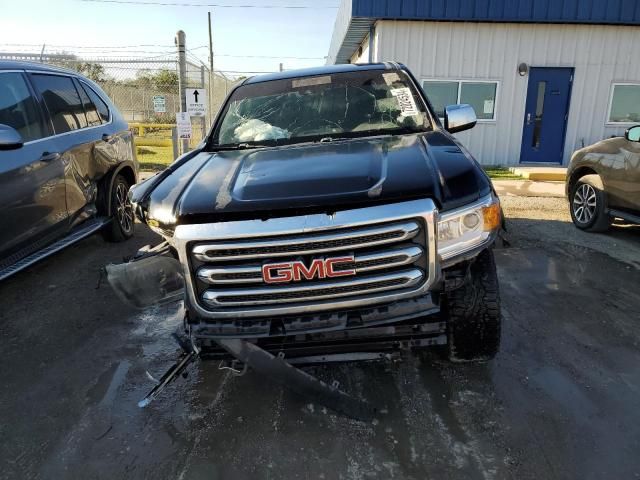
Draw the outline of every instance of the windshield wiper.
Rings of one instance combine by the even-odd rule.
[[[213,148],[215,151],[234,150],[239,150],[255,148],[263,148],[276,146],[276,143],[271,144],[249,143],[234,143],[236,144],[214,145]]]

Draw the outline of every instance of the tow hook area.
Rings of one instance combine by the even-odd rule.
[[[245,373],[249,367],[261,375],[269,377],[279,384],[303,396],[316,403],[326,406],[336,412],[361,421],[372,421],[377,410],[366,402],[355,398],[340,390],[336,381],[331,386],[286,362],[282,353],[276,356],[249,342],[239,339],[221,339],[215,341],[245,367],[241,371],[234,370],[236,375]],[[182,354],[160,379],[156,380],[148,374],[149,378],[157,383],[154,387],[137,405],[142,408],[150,404],[160,393],[163,389],[184,372],[187,367],[198,358],[200,352],[196,345],[191,341],[174,334],[177,341],[183,350]]]

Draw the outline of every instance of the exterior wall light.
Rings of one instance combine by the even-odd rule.
[[[518,65],[518,74],[521,76],[526,76],[528,72],[529,68],[527,64],[523,62]]]

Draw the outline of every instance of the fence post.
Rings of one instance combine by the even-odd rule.
[[[173,159],[174,161],[178,158],[179,154],[178,148],[178,144],[177,127],[172,127],[171,131],[172,141],[173,155]]]
[[[186,68],[186,36],[183,30],[179,30],[176,35],[175,43],[176,42],[178,57],[178,77],[181,112],[186,112],[186,85],[187,81]],[[182,139],[182,153],[189,151],[189,139]]]

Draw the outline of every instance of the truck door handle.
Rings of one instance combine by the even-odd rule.
[[[102,135],[102,140],[105,142],[109,142],[113,137],[114,136],[105,133],[105,134]]]
[[[61,157],[60,153],[56,152],[44,152],[40,158],[40,161],[45,162],[49,162],[54,161],[60,158]]]
[[[531,113],[527,113],[527,125],[530,125],[531,123]]]

